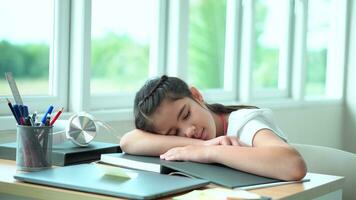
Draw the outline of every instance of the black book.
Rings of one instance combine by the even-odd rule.
[[[262,184],[282,182],[281,180],[264,177],[233,169],[229,167],[218,164],[206,164],[194,162],[180,161],[168,161],[162,160],[158,157],[143,156],[139,156],[122,153],[113,153],[111,154],[102,154],[99,162],[122,167],[141,170],[154,172],[163,174],[167,174],[180,175],[208,180],[215,184],[230,188],[244,187]]]
[[[115,153],[122,152],[118,144],[98,142],[91,142],[88,146],[84,147],[80,147],[75,145],[69,141],[59,144],[53,146],[52,151],[52,164],[58,166],[64,166],[74,164],[85,163],[94,161],[100,159],[101,154],[110,153]],[[0,144],[0,159],[16,160],[16,152],[17,142],[10,143]]]

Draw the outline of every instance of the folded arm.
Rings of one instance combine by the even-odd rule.
[[[306,173],[306,166],[303,159],[297,151],[278,137],[270,130],[264,129],[256,133],[253,143],[253,147],[246,147],[238,145],[220,145],[202,146],[192,145],[181,147],[171,149],[160,157],[169,160],[186,160],[207,163],[218,163],[243,171],[263,176],[285,180],[298,180],[304,177]]]
[[[138,129],[134,129],[123,136],[120,141],[120,146],[123,151],[127,153],[139,155],[159,156],[167,151],[172,148],[176,147],[180,147],[190,145],[203,145],[204,141],[197,139],[175,136],[167,136],[155,134],[143,131]]]
[[[221,146],[214,146],[215,152],[216,154],[220,154],[220,156],[212,156],[214,162],[223,164],[230,167],[251,173],[273,178],[290,181],[291,180],[299,180],[305,176],[306,172],[306,168],[305,164],[303,160],[293,148],[289,147],[276,146],[262,147],[253,147],[255,148],[247,147]],[[234,156],[234,159],[229,158],[227,157]]]
[[[136,129],[125,134],[121,140],[120,145],[123,151],[132,154],[142,155],[159,156],[163,159],[170,160],[182,160],[206,163],[218,163],[243,171],[263,176],[285,180],[298,180],[304,177],[306,173],[306,166],[303,159],[297,151],[278,137],[271,130],[265,129],[258,131],[253,140],[253,147],[246,147],[242,146],[237,142],[230,141],[228,137],[221,137],[206,141],[184,137],[159,135],[150,133]]]

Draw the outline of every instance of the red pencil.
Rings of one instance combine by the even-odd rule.
[[[62,106],[61,110],[59,110],[53,118],[51,122],[50,123],[51,127],[53,125],[63,111],[64,108]]]

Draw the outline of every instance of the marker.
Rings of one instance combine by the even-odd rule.
[[[49,114],[46,118],[45,126],[50,126],[50,124],[51,118]]]
[[[16,116],[19,120],[19,124],[18,122],[19,125],[24,125],[24,120],[22,116],[21,115],[20,108],[19,110],[19,105],[16,104],[13,106],[14,112]]]
[[[31,120],[30,116],[26,116],[28,117],[25,117],[25,121],[24,125],[28,126],[32,126],[31,121]]]
[[[35,111],[32,115],[32,125],[33,123],[34,127],[37,122],[37,111]]]
[[[24,105],[23,108],[23,115],[25,118],[29,116],[28,107],[29,106]]]
[[[18,105],[20,112],[21,116],[24,117],[25,117],[24,114],[24,110],[23,105]]]
[[[54,107],[51,105],[48,109],[44,116],[43,117],[41,121],[41,125],[45,125],[47,117],[47,115],[52,113]]]

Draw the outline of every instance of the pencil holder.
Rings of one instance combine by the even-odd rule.
[[[17,125],[17,141],[16,162],[17,170],[26,171],[37,171],[48,168],[52,167],[52,138],[53,126],[27,126]]]

